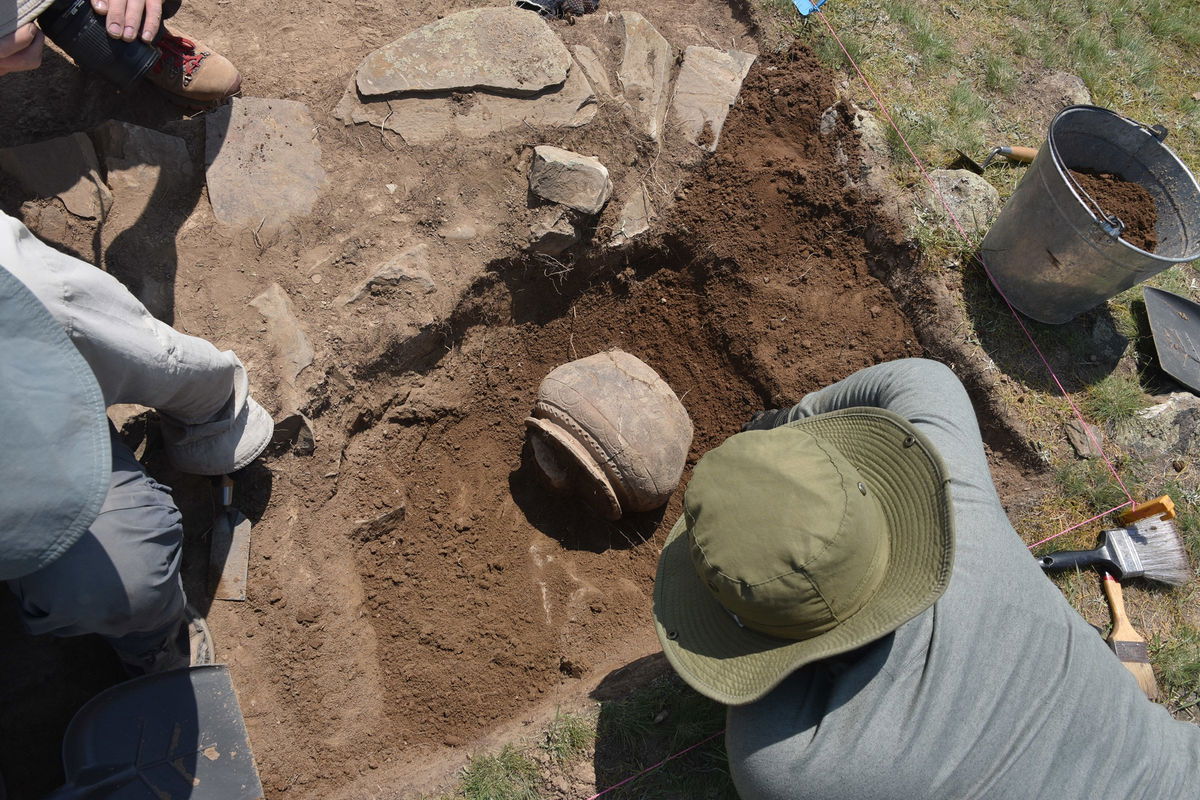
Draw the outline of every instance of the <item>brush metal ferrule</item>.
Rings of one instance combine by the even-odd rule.
[[[1145,537],[1138,531],[1137,524],[1123,529],[1107,530],[1103,532],[1103,547],[1109,551],[1113,561],[1120,571],[1120,578],[1125,579],[1142,576],[1144,572],[1144,567],[1137,548],[1138,541],[1145,542]]]

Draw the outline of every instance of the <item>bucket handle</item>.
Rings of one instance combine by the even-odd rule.
[[[1127,228],[1125,224],[1118,216],[1107,214],[1097,202],[1082,186],[1075,178],[1069,169],[1063,169],[1066,178],[1078,196],[1084,198],[1086,204],[1098,221],[1098,225],[1103,233],[1114,239],[1119,238]],[[1086,108],[1093,108],[1111,113],[1128,123],[1139,128],[1161,143],[1168,135],[1168,129],[1162,124],[1148,125],[1108,109],[1092,106],[1079,106]]]

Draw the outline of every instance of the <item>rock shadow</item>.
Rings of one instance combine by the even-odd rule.
[[[544,484],[533,456],[532,448],[527,439],[522,446],[520,466],[509,474],[509,487],[512,498],[529,523],[538,530],[561,543],[564,548],[571,550],[584,550],[595,553],[633,548],[651,539],[663,523],[668,505],[653,511],[626,515],[617,521],[606,521],[576,498],[556,493]]]

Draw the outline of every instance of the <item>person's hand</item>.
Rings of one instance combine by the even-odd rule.
[[[105,25],[109,36],[130,42],[139,37],[146,42],[152,42],[159,29],[162,19],[162,0],[91,0],[92,7],[98,13],[106,16]]]
[[[0,76],[12,72],[35,70],[41,64],[44,40],[44,35],[34,23],[27,23],[12,33],[0,38]]]

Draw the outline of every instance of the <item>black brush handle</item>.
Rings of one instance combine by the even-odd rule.
[[[1082,569],[1100,565],[1114,572],[1119,572],[1118,568],[1110,559],[1107,549],[1102,547],[1092,550],[1060,551],[1043,556],[1038,559],[1040,566],[1047,571],[1063,571],[1071,569]]]

